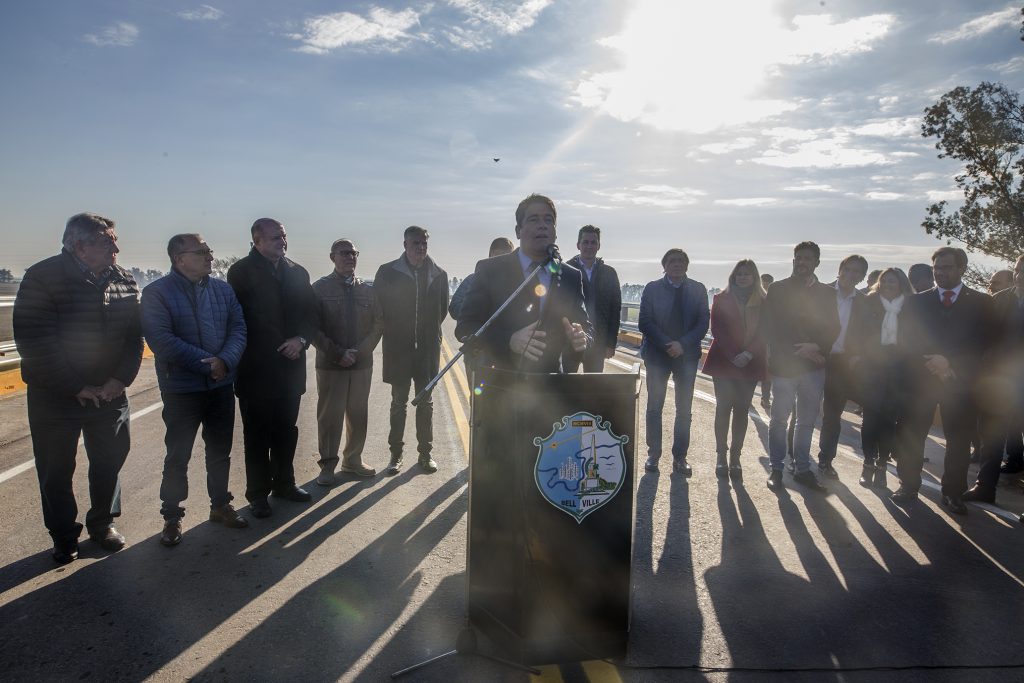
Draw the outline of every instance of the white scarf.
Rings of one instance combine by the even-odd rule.
[[[891,301],[882,296],[879,297],[885,311],[881,329],[881,342],[882,346],[889,345],[897,344],[898,318],[906,297],[902,294]]]

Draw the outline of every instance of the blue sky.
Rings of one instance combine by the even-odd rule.
[[[278,217],[290,231],[290,255],[317,276],[331,269],[326,254],[333,239],[351,236],[362,250],[360,270],[365,276],[400,253],[403,227],[416,223],[431,230],[430,254],[453,275],[464,276],[496,235],[513,236],[515,204],[533,190],[551,195],[557,202],[562,253],[573,253],[577,227],[590,222],[603,228],[603,255],[624,281],[641,282],[660,276],[659,258],[669,246],[688,250],[691,276],[720,287],[735,260],[752,256],[766,271],[786,275],[792,243],[810,238],[823,245],[823,277],[848,253],[862,252],[875,268],[924,260],[939,243],[919,228],[927,204],[954,197],[955,162],[937,160],[933,144],[919,134],[922,110],[956,85],[997,79],[1018,90],[1024,82],[1024,44],[1019,40],[1020,6],[987,0],[738,2],[550,0],[434,0],[430,2],[273,2],[243,0],[200,2],[5,2],[0,10],[0,69],[4,106],[0,110],[0,203],[4,208],[6,245],[0,264],[16,273],[57,250],[63,223],[73,212],[96,211],[118,221],[123,265],[166,269],[165,240],[178,231],[201,231],[220,257],[248,252],[248,226],[259,216]]]

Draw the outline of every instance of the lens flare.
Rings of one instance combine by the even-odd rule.
[[[547,288],[543,284],[539,284],[534,288],[534,292],[537,297],[544,297],[547,293]]]

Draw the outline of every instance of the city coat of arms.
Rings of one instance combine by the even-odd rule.
[[[610,501],[623,486],[626,462],[623,446],[628,442],[629,436],[617,436],[612,432],[609,422],[588,412],[578,412],[553,424],[552,433],[545,438],[535,437],[533,442],[538,448],[538,455],[534,470],[536,485],[546,500],[581,523],[584,518]]]

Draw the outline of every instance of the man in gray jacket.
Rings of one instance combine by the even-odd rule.
[[[241,307],[231,287],[225,282],[210,277],[213,253],[200,234],[178,234],[169,240],[167,250],[172,266],[170,273],[147,286],[142,293],[142,325],[147,342],[153,351],[163,406],[162,416],[166,426],[165,444],[167,448],[160,491],[162,515],[165,521],[160,543],[169,547],[180,543],[184,508],[180,505],[188,496],[187,471],[197,431],[202,425],[207,475],[207,490],[211,504],[209,520],[234,528],[245,528],[249,522],[232,507],[228,484],[235,413],[235,402],[232,386],[246,342],[246,327]]]
[[[373,287],[355,276],[359,251],[350,239],[338,239],[331,247],[330,257],[335,270],[312,285],[317,301],[317,328],[312,341],[317,350],[316,357],[318,445],[320,472],[316,482],[324,487],[334,484],[343,427],[347,427],[347,436],[341,463],[341,472],[363,477],[373,477],[377,471],[363,463],[361,457],[366,437],[368,421],[368,402],[371,386],[374,349],[382,337],[383,317]]]

